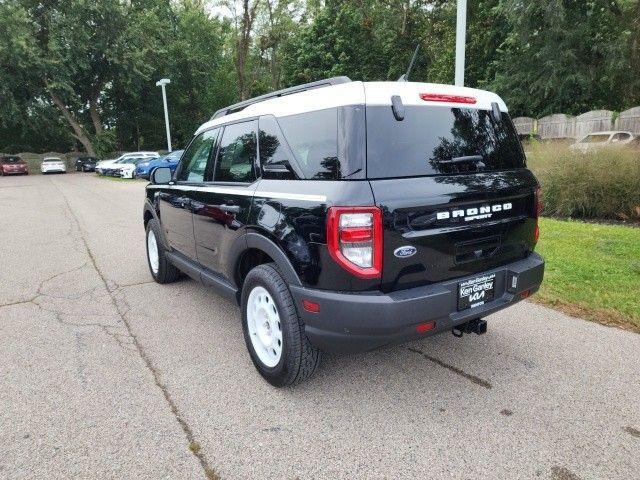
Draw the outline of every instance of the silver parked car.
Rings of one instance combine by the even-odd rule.
[[[625,131],[604,131],[600,132],[594,132],[587,135],[575,143],[569,146],[572,151],[576,151],[584,153],[601,148],[615,147],[630,146],[637,138],[631,132]]]

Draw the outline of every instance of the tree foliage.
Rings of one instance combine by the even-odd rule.
[[[452,83],[454,74],[456,0],[216,0],[2,0],[0,8],[0,151],[63,150],[76,147],[101,154],[115,150],[158,149],[165,145],[161,95],[154,82],[163,77],[172,79],[167,89],[174,145],[185,146],[195,128],[218,108],[238,100],[286,86],[342,74],[358,80],[395,80],[405,72],[416,44],[422,48],[411,78],[417,81]],[[466,85],[495,90],[503,96],[515,114],[538,116],[558,112],[577,114],[597,107],[619,110],[640,104],[640,1],[636,0],[478,0],[468,3]]]

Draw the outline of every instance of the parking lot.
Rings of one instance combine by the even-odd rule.
[[[527,301],[489,318],[489,334],[458,339],[448,334],[364,355],[327,356],[316,377],[293,389],[273,389],[256,374],[244,345],[237,308],[190,279],[163,286],[153,283],[146,264],[142,223],[143,182],[102,180],[91,174],[0,178],[0,216],[2,223],[0,286],[0,478],[9,478],[359,478],[475,478],[631,479],[640,473],[640,335],[583,321]]]

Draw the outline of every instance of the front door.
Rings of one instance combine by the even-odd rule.
[[[233,243],[240,234],[249,216],[253,192],[256,186],[255,166],[257,151],[256,141],[257,121],[253,120],[226,125],[220,139],[212,180],[207,186],[197,192],[193,204],[195,237],[198,260],[204,267],[225,277],[230,281],[234,281],[228,263],[228,254]]]
[[[217,136],[217,130],[209,130],[195,137],[183,155],[177,175],[175,184],[164,186],[160,192],[160,212],[162,223],[169,245],[174,249],[191,259],[196,260],[195,240],[193,226],[192,203],[194,191],[199,187],[203,185],[209,157]]]

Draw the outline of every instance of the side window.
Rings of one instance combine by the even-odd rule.
[[[257,121],[252,121],[226,125],[220,142],[220,146],[214,176],[214,181],[227,182],[245,182],[250,183],[255,179],[254,170],[254,166],[256,159],[256,155],[257,145],[255,133],[257,126]]]
[[[299,165],[307,179],[315,179],[336,180],[341,178],[341,168],[338,156],[338,140],[337,136],[338,124],[338,114],[336,108],[323,110],[301,114],[280,117],[278,121]]]
[[[259,118],[259,143],[260,161],[262,168],[262,178],[287,179],[297,179],[297,169],[290,150],[276,120],[273,116],[264,116]]]
[[[623,133],[616,133],[612,138],[611,142],[625,141],[629,139],[629,134]]]
[[[207,165],[211,150],[215,142],[219,130],[215,129],[204,132],[196,137],[191,143],[185,152],[182,158],[180,171],[178,177],[178,181],[195,182],[203,182],[205,179],[205,173],[207,169]]]

